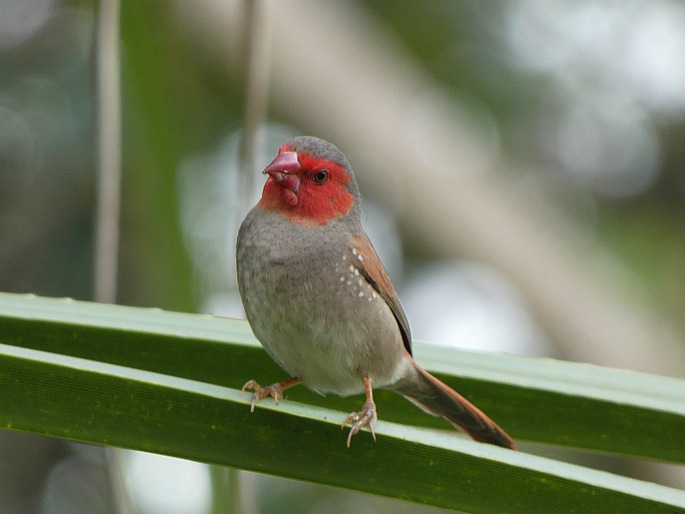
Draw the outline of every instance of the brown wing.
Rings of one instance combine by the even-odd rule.
[[[398,324],[406,350],[412,356],[412,342],[409,324],[401,304],[397,293],[390,279],[386,270],[366,234],[363,233],[359,236],[353,236],[352,258],[351,260],[358,269],[361,275],[373,286],[376,291],[386,302],[390,308]]]

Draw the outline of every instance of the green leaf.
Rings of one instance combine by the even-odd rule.
[[[367,432],[357,435],[348,450],[339,423],[359,400],[318,397],[298,388],[278,406],[266,399],[250,414],[249,395],[237,390],[248,377],[267,382],[284,376],[256,344],[246,323],[204,316],[14,295],[0,294],[0,426],[76,440],[153,452],[344,487],[466,511],[481,512],[568,511],[568,505],[585,512],[685,512],[685,493],[675,490],[543,458],[472,442],[453,430],[438,432],[406,425],[445,426],[445,422],[427,416],[396,395],[377,395],[380,417],[375,444]],[[677,380],[552,361],[479,354],[417,345],[418,360],[476,401],[516,437],[683,462],[683,448],[676,436],[685,432],[684,383]],[[347,405],[343,412],[320,407]],[[651,423],[648,431],[659,434],[640,434]]]
[[[575,363],[478,353],[416,343],[414,353],[421,364],[473,401],[517,438],[668,461],[685,463],[685,446],[681,443],[685,429],[685,381]],[[0,294],[1,342],[41,350],[90,359],[236,388],[252,377],[266,385],[283,378],[284,374],[263,351],[244,321],[144,309],[14,295]],[[427,416],[393,393],[380,391],[378,403],[382,419],[420,426],[447,428],[443,420]],[[287,392],[290,399],[349,412],[360,407],[363,398],[321,397],[301,387]]]

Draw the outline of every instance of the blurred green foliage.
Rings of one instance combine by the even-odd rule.
[[[512,165],[498,171],[542,186],[561,210],[590,232],[644,280],[655,303],[685,329],[685,275],[681,272],[685,259],[685,118],[681,105],[654,107],[656,94],[632,101],[657,152],[655,176],[646,186],[627,196],[611,195],[565,169],[547,137],[555,123],[573,109],[573,101],[585,101],[608,83],[617,97],[630,86],[623,77],[612,75],[611,61],[600,62],[604,76],[581,59],[574,61],[578,98],[559,86],[560,76],[569,74],[569,69],[532,70],[515,61],[507,42],[515,32],[508,23],[513,16],[525,17],[524,9],[543,11],[543,1],[496,4],[468,1],[371,0],[351,2],[372,16],[449,95],[496,127],[502,158]],[[28,0],[23,4],[39,24],[14,42],[8,36],[22,21],[11,19],[5,6],[23,5],[21,0],[8,0],[0,10],[0,290],[90,299],[92,291],[96,108],[94,98],[93,28],[97,3],[87,0],[48,2],[44,13]],[[203,302],[193,272],[193,263],[181,229],[180,192],[177,177],[180,165],[188,156],[216,154],[223,141],[241,127],[245,100],[245,61],[228,67],[190,32],[169,3],[149,0],[123,0],[120,16],[123,98],[123,182],[119,290],[119,303],[195,312]],[[653,7],[639,1],[632,6],[636,19],[643,10],[682,16],[682,5],[662,1]],[[413,262],[434,258],[419,241],[404,241]],[[47,476],[51,465],[42,461],[34,466],[37,485]],[[589,3],[560,2],[560,17]],[[42,453],[61,457],[69,452],[61,446]],[[281,44],[287,44],[287,27],[278,27]],[[277,105],[272,107],[271,120],[283,116]],[[18,469],[16,461],[6,469]]]

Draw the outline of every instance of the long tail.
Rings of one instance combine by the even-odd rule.
[[[517,450],[512,438],[479,409],[451,388],[420,367],[417,363],[413,361],[415,373],[399,382],[392,390],[400,394],[426,412],[435,416],[441,416],[457,428],[463,430],[475,440]]]

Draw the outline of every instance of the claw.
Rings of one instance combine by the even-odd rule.
[[[252,396],[251,407],[251,412],[254,412],[256,403],[261,399],[267,397],[272,397],[277,405],[283,397],[283,391],[302,382],[302,380],[298,378],[292,378],[264,387],[260,386],[256,381],[251,379],[245,383],[240,391],[253,390],[255,391]]]
[[[267,397],[272,397],[277,405],[283,396],[283,391],[279,382],[266,387],[261,387],[256,381],[251,379],[241,388],[243,392],[249,389],[255,391],[252,395],[251,408],[251,412],[254,412],[256,403],[261,399]]]
[[[375,442],[376,439],[375,428],[377,417],[376,408],[373,399],[372,380],[368,376],[364,376],[363,381],[366,396],[366,400],[360,412],[354,412],[346,417],[341,428],[344,428],[348,423],[352,423],[352,425],[347,440],[347,447],[350,447],[352,437],[360,431],[363,427],[368,426]]]
[[[362,410],[359,412],[354,412],[348,415],[343,422],[341,429],[345,427],[348,423],[352,424],[347,440],[347,447],[350,447],[352,437],[358,433],[363,427],[368,426],[375,442],[376,439],[375,430],[375,426],[377,419],[376,409],[373,400],[367,400],[364,404]]]

